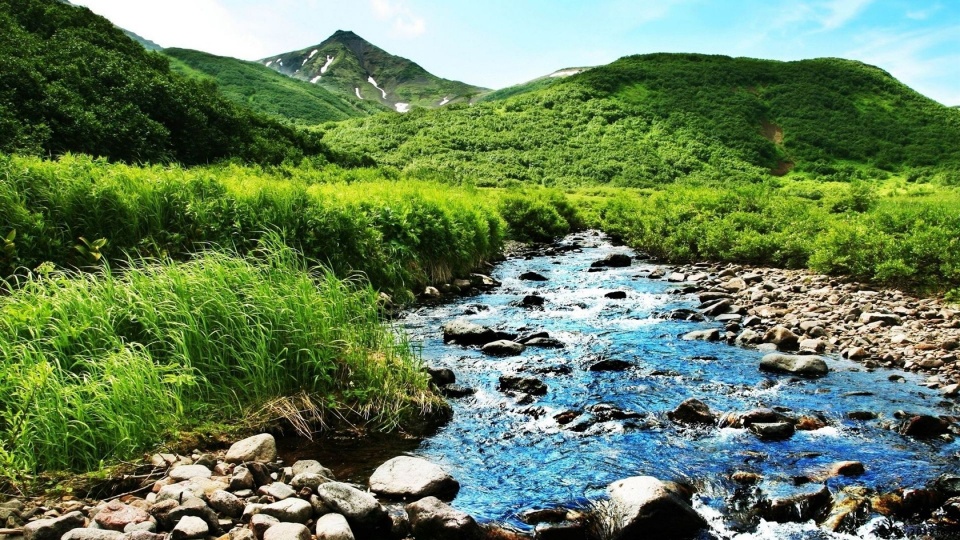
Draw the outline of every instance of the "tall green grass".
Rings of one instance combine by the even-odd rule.
[[[346,410],[379,426],[394,426],[406,415],[440,405],[408,344],[380,321],[377,292],[361,283],[340,280],[329,271],[307,268],[302,257],[276,240],[244,257],[209,251],[186,263],[136,263],[121,276],[106,270],[97,274],[36,276],[0,299],[0,475],[8,478],[44,469],[91,470],[110,460],[128,457],[155,445],[177,430],[203,421],[238,422],[278,399],[301,396],[322,413],[343,414]]]

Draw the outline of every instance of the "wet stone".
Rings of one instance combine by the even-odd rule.
[[[546,394],[548,390],[548,386],[538,379],[513,376],[501,376],[499,379],[499,385],[498,389],[503,392],[508,391],[519,392],[534,395],[541,396]]]

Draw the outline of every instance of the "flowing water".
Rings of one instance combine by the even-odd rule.
[[[723,522],[734,487],[727,477],[734,471],[752,471],[764,476],[759,489],[770,497],[795,493],[794,476],[813,475],[838,460],[860,460],[867,469],[861,477],[827,479],[826,483],[833,492],[847,485],[865,486],[882,491],[921,487],[954,466],[960,446],[956,442],[912,440],[881,426],[899,411],[934,415],[946,412],[939,394],[918,385],[916,374],[886,370],[871,372],[848,360],[828,359],[832,373],[816,381],[759,372],[760,352],[719,343],[680,340],[678,336],[688,331],[723,326],[715,322],[696,323],[667,320],[656,315],[678,308],[694,308],[699,301],[692,295],[675,294],[679,285],[642,277],[647,264],[588,273],[590,264],[613,252],[632,253],[588,232],[565,240],[582,248],[559,255],[509,260],[497,266],[493,276],[504,284],[493,292],[411,312],[399,324],[421,348],[426,364],[453,369],[459,383],[476,389],[475,396],[451,400],[455,413],[452,421],[413,452],[445,466],[463,485],[453,505],[483,520],[500,521],[524,528],[517,515],[526,509],[579,504],[602,497],[607,484],[630,475],[650,475],[665,480],[685,480],[699,487],[697,502],[700,512],[713,517],[716,536],[732,534]],[[825,417],[830,426],[814,431],[799,431],[786,442],[762,442],[746,429],[684,429],[667,420],[666,413],[691,396],[703,400],[714,412],[745,411],[759,407],[777,407],[792,414]],[[518,334],[544,330],[567,345],[562,349],[529,348],[519,356],[507,358],[487,357],[476,348],[444,344],[439,326],[458,318]],[[563,411],[581,411],[600,403],[643,414],[642,418],[597,423],[582,433],[563,428],[552,418]],[[536,377],[548,384],[548,393],[529,404],[518,404],[516,397],[498,391],[498,378],[505,373]],[[634,366],[623,372],[595,372],[585,369],[599,358],[624,359]],[[811,535],[803,526],[763,524],[775,537]],[[518,306],[524,295],[537,293],[547,300],[541,311]],[[856,421],[845,418],[849,411],[873,411],[880,420]],[[532,270],[550,278],[545,282],[520,281],[519,274]],[[626,291],[627,299],[613,300],[603,296],[610,291]]]
[[[565,243],[579,248],[559,255],[512,259],[497,266],[493,276],[503,284],[492,292],[442,305],[422,307],[397,323],[421,349],[425,364],[453,369],[460,384],[476,389],[473,396],[451,400],[455,413],[452,421],[409,452],[443,465],[463,486],[452,505],[484,521],[496,521],[529,530],[517,517],[525,510],[557,506],[581,506],[603,497],[608,483],[637,474],[688,482],[699,488],[694,507],[711,522],[710,538],[840,538],[808,524],[751,523],[748,531],[734,517],[732,471],[758,472],[764,478],[757,488],[768,497],[785,496],[822,485],[795,486],[794,477],[815,475],[836,461],[858,460],[867,468],[860,477],[825,480],[832,493],[848,485],[864,486],[885,492],[898,488],[920,488],[954,466],[960,446],[954,442],[912,440],[882,426],[900,411],[934,415],[948,412],[938,393],[917,385],[918,375],[888,370],[869,371],[849,360],[827,359],[832,372],[822,379],[808,380],[759,372],[760,352],[719,343],[680,340],[678,336],[693,330],[722,327],[722,323],[667,320],[657,314],[680,308],[696,308],[696,296],[676,293],[680,285],[642,277],[653,266],[635,263],[631,267],[588,272],[591,263],[613,252],[632,253],[591,232],[566,238]],[[690,429],[673,424],[665,414],[691,396],[702,400],[716,413],[771,407],[792,414],[824,418],[829,426],[815,431],[799,431],[787,441],[763,442],[747,430],[727,428]],[[505,358],[486,356],[476,348],[443,343],[440,325],[459,318],[517,334],[543,330],[566,345],[563,349],[528,348],[520,356]],[[596,404],[608,404],[625,411],[640,413],[638,418],[595,423],[582,433],[558,424],[554,416],[565,411],[584,411]],[[497,389],[500,375],[539,377],[548,387],[548,393],[527,404]],[[626,360],[633,366],[622,372],[596,372],[585,369],[599,358]],[[546,298],[542,311],[519,307],[519,299],[535,293]],[[849,411],[873,411],[880,419],[860,422],[846,419]],[[520,281],[519,274],[532,270],[550,278],[545,282]],[[859,536],[874,536],[883,520],[877,519],[859,531]],[[612,300],[603,296],[610,291],[626,291],[626,299]]]

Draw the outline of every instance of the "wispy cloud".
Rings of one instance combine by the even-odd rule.
[[[378,19],[392,22],[392,28],[396,34],[405,37],[416,37],[426,33],[426,22],[424,18],[417,15],[401,0],[370,0],[373,13]]]
[[[824,30],[830,30],[842,27],[848,22],[854,19],[867,7],[875,0],[833,0],[823,3],[820,7],[821,11],[820,22]]]
[[[941,10],[943,6],[938,3],[934,5],[925,9],[907,11],[906,14],[907,18],[914,20],[925,20],[929,19],[932,15]]]

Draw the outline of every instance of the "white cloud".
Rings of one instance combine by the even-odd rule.
[[[833,0],[823,4],[820,10],[822,14],[819,20],[825,30],[830,30],[842,27],[848,22],[860,14],[873,0]]]
[[[256,58],[264,54],[265,48],[261,42],[253,37],[254,33],[224,5],[223,0],[166,0],[161,2],[120,0],[71,0],[76,4],[82,5],[107,18],[120,27],[130,30],[165,47],[178,47],[195,49],[240,58]]]
[[[912,10],[907,12],[906,15],[909,19],[918,20],[926,20],[930,18],[933,14],[941,10],[943,6],[938,3],[928,8],[919,10]]]
[[[392,30],[398,35],[404,37],[416,37],[426,33],[426,22],[424,18],[417,15],[401,0],[371,0],[370,2],[373,13],[378,19],[392,22]]]

